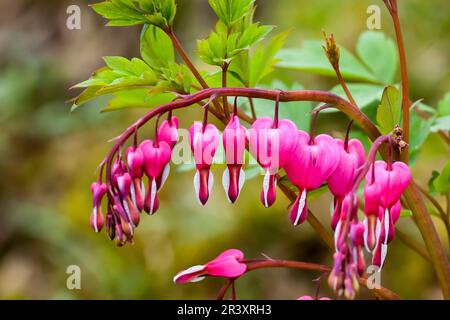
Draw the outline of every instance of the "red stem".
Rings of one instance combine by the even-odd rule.
[[[120,135],[116,143],[112,148],[105,159],[106,170],[109,174],[111,171],[111,161],[114,155],[117,151],[135,131],[146,123],[156,115],[173,110],[183,108],[212,97],[227,96],[236,96],[258,98],[273,100],[278,99],[283,102],[292,101],[313,101],[326,103],[334,105],[351,118],[362,128],[366,131],[370,139],[375,140],[380,134],[375,125],[360,110],[344,99],[334,94],[328,92],[316,90],[285,91],[248,88],[211,88],[198,91],[195,93],[165,104],[153,109],[140,118]],[[107,174],[107,180],[112,178]]]

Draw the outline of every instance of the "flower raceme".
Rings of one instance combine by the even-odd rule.
[[[236,110],[232,115],[222,134],[222,142],[227,166],[222,177],[222,182],[228,201],[233,203],[237,200],[245,181],[245,173],[243,169],[246,147],[264,170],[264,178],[261,201],[265,207],[270,207],[276,200],[277,173],[284,168],[288,178],[298,189],[298,194],[290,210],[289,216],[292,224],[299,225],[306,220],[308,213],[307,197],[309,192],[327,183],[334,198],[334,207],[331,226],[335,233],[335,246],[334,265],[329,277],[330,287],[352,299],[358,290],[358,277],[364,273],[365,265],[363,250],[364,245],[372,254],[372,263],[381,267],[386,256],[387,246],[394,236],[394,225],[400,215],[401,208],[400,197],[411,179],[409,169],[405,163],[377,161],[370,167],[374,152],[369,152],[371,160],[367,159],[361,142],[356,139],[335,139],[326,134],[312,135],[298,129],[291,120],[266,117],[258,118],[248,130],[240,123]],[[139,223],[141,211],[154,214],[159,206],[158,194],[169,174],[172,151],[178,139],[178,119],[171,115],[157,128],[154,140],[144,140],[138,146],[136,134],[134,144],[125,151],[125,163],[122,159],[121,144],[114,161],[114,154],[109,160],[110,167],[107,166],[106,183],[102,183],[103,165],[99,181],[92,184],[93,204],[90,224],[97,233],[105,225],[108,236],[120,246],[133,241],[134,229]],[[208,124],[206,111],[204,122],[196,122],[189,128],[189,142],[196,168],[194,187],[197,199],[201,205],[205,205],[210,197],[213,184],[213,175],[210,170],[220,141],[220,131],[212,124]],[[234,279],[247,271],[242,252],[233,249],[224,252],[213,260],[203,265],[190,268],[179,273],[173,280],[178,283],[197,281],[208,275]],[[355,191],[365,174],[366,180],[364,191],[364,222],[358,222],[358,198]],[[101,201],[106,194],[108,201],[105,219],[103,216]],[[149,177],[146,184],[143,176]]]
[[[243,262],[244,256],[242,251],[235,249],[230,249],[221,253],[219,256],[203,265],[196,265],[180,272],[174,277],[173,282],[178,283],[197,282],[203,280],[206,276],[221,277],[233,279],[239,277],[245,273],[247,269],[247,265]]]

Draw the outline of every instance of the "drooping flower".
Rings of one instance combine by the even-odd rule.
[[[201,122],[196,122],[189,128],[189,138],[190,144],[197,170],[194,179],[194,187],[197,198],[200,204],[205,205],[209,198],[213,184],[213,174],[209,171],[212,164],[214,155],[217,149],[219,142],[219,130],[212,124],[208,124],[204,126]]]
[[[103,227],[104,223],[104,218],[102,212],[101,203],[103,198],[107,191],[107,185],[103,183],[98,182],[94,182],[91,186],[91,190],[93,197],[93,209],[90,220],[91,225],[95,232],[100,232]]]
[[[365,227],[364,239],[366,248],[369,251],[373,251],[376,245],[377,239],[376,233],[377,223],[380,207],[379,203],[380,195],[380,187],[376,182],[371,183],[367,180],[364,189],[364,211],[365,217],[364,221]],[[368,174],[372,175],[371,169]]]
[[[290,211],[290,216],[291,222],[295,225],[301,224],[307,217],[307,192],[320,187],[330,176],[337,167],[339,160],[340,150],[334,139],[331,136],[324,134],[319,135],[311,140],[309,136],[306,132],[299,130],[297,133],[297,144],[291,156],[285,165],[284,168],[290,181],[299,189],[299,194]]]
[[[132,180],[130,174],[127,172],[117,177],[117,183],[120,195],[122,201],[122,205],[128,218],[128,221],[131,222],[132,226],[135,227],[139,224],[140,217],[139,216],[139,212],[137,207],[135,201],[132,200],[132,186],[133,188]]]
[[[145,200],[144,209],[147,213],[152,214],[156,212],[159,206],[159,200],[157,195],[158,191],[157,179],[163,174],[166,167],[170,161],[171,155],[171,150],[169,145],[163,141],[156,143],[150,140],[144,140],[139,147],[142,151],[144,158],[144,170],[149,179],[149,185]]]
[[[223,252],[213,260],[203,265],[196,265],[178,273],[173,280],[176,283],[197,282],[203,280],[207,276],[221,277],[233,279],[239,277],[247,271],[247,265],[243,262],[244,255],[240,250],[234,249],[230,249]]]
[[[405,163],[401,162],[388,163],[380,160],[375,162],[366,175],[365,198],[366,203],[365,208],[365,212],[367,219],[366,225],[368,230],[365,235],[366,241],[366,245],[373,253],[372,263],[381,269],[387,254],[388,243],[393,239],[395,230],[394,225],[400,215],[401,208],[400,197],[409,184],[411,177],[409,168]]]
[[[339,220],[342,207],[342,201],[347,194],[351,192],[356,174],[356,170],[365,163],[365,152],[362,143],[357,139],[351,139],[346,143],[340,139],[335,139],[336,143],[339,148],[340,152],[339,162],[336,168],[330,176],[327,181],[328,186],[331,192],[334,196],[334,208],[331,225],[334,231]]]
[[[263,189],[261,193],[261,201],[265,207],[269,207],[276,201],[276,188],[277,182],[276,175],[279,169],[284,167],[284,166],[291,156],[297,144],[297,127],[292,121],[285,119],[275,122],[271,117],[262,117],[255,121],[251,127],[249,137],[250,142],[249,147],[251,153],[256,159],[259,164],[265,171],[263,183]]]
[[[163,121],[159,127],[157,133],[157,141],[159,142],[163,141],[165,142],[172,148],[174,147],[178,140],[178,131],[179,125],[178,118],[174,116],[172,116],[168,119]]]
[[[129,169],[129,173],[132,180],[132,185],[130,186],[131,198],[140,212],[144,209],[145,196],[145,188],[144,183],[142,179],[144,171],[144,156],[141,149],[138,147],[129,147],[126,152],[126,157]]]
[[[379,205],[386,209],[390,209],[400,198],[410,181],[411,176],[409,168],[405,163],[398,161],[391,164],[381,160],[375,161],[374,174],[375,183],[379,185],[380,191]],[[370,169],[366,177],[368,184],[372,184],[372,174]]]
[[[178,119],[174,116],[170,116],[170,118],[162,122],[158,129],[156,137],[158,142],[165,142],[169,145],[172,150],[176,144],[178,140]],[[157,177],[156,182],[157,187],[159,192],[163,186],[168,178],[170,171],[170,165],[171,164],[167,163],[161,175]]]
[[[223,131],[223,143],[225,154],[227,167],[223,174],[222,182],[228,199],[230,203],[234,203],[237,199],[245,181],[245,173],[242,167],[244,160],[244,155],[247,138],[245,127],[241,125],[237,115],[233,115],[230,121]]]

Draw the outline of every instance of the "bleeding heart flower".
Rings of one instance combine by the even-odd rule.
[[[103,227],[104,223],[104,218],[102,212],[101,203],[103,198],[107,191],[107,185],[103,183],[95,182],[91,186],[91,190],[93,197],[93,209],[90,220],[91,225],[95,232],[100,232]]]
[[[379,185],[380,191],[380,195],[379,204],[384,208],[390,209],[400,198],[410,181],[411,176],[409,168],[405,163],[399,161],[389,164],[381,160],[375,162],[374,174],[375,178],[375,183]],[[372,174],[370,169],[365,179],[370,185],[372,182]]]
[[[129,147],[126,152],[126,157],[129,169],[129,173],[132,179],[131,191],[131,199],[141,213],[144,207],[145,197],[145,187],[142,179],[144,171],[144,156],[141,148]]]
[[[365,229],[364,238],[366,249],[369,251],[373,251],[376,245],[377,239],[376,233],[377,223],[380,208],[379,203],[380,195],[381,193],[379,185],[376,183],[370,183],[367,179],[366,175],[366,183],[364,189],[364,207],[365,221],[364,219]],[[368,174],[372,175],[371,169]]]
[[[244,258],[244,254],[240,250],[234,249],[230,249],[225,251],[211,261],[203,265],[196,265],[178,273],[173,280],[176,283],[197,282],[203,280],[205,276],[210,276],[230,278],[231,279],[239,277],[246,272],[247,268],[246,264],[242,262]]]
[[[133,227],[136,227],[139,223],[140,218],[138,209],[135,203],[131,198],[132,192],[132,186],[133,186],[131,177],[129,173],[125,173],[122,175],[117,177],[118,188],[120,192],[120,196],[122,201],[122,205],[127,215],[128,219],[131,223]]]
[[[291,156],[285,165],[284,168],[290,181],[299,189],[299,194],[290,211],[290,216],[291,222],[295,225],[301,224],[306,219],[308,210],[307,207],[307,192],[321,186],[330,176],[337,167],[339,159],[336,155],[340,154],[340,150],[334,139],[331,136],[323,134],[317,136],[311,141],[309,135],[305,132],[300,130],[297,134],[297,144]]]
[[[250,130],[249,145],[250,152],[265,171],[261,201],[265,207],[269,207],[276,201],[276,184],[277,186],[276,174],[279,168],[283,168],[290,157],[297,144],[297,127],[292,121],[285,119],[279,120],[276,127],[273,119],[269,117],[262,117],[255,121],[252,125]]]
[[[213,184],[213,175],[210,171],[211,164],[219,143],[219,130],[212,124],[207,124],[203,129],[203,124],[199,122],[195,122],[189,129],[189,136],[190,144],[197,170],[194,179],[194,186],[197,198],[200,204],[205,205],[209,198]]]
[[[366,176],[366,183],[364,191],[365,202],[366,228],[365,240],[366,246],[369,251],[373,251],[376,244],[378,247],[379,262],[383,261],[382,247],[379,243],[377,232],[379,221],[384,220],[386,224],[390,224],[391,218],[387,219],[383,219],[383,216],[387,214],[392,217],[402,208],[396,207],[393,213],[391,212],[400,199],[401,195],[408,185],[411,177],[409,167],[402,162],[397,162],[390,164],[380,160],[375,162],[374,167],[371,167]],[[384,251],[387,251],[387,243],[385,243],[386,247]],[[393,238],[393,230],[392,226],[391,232]]]
[[[163,141],[156,143],[150,140],[144,140],[139,147],[142,151],[144,158],[144,170],[149,179],[149,189],[146,195],[144,209],[147,213],[152,214],[156,212],[159,206],[159,200],[157,194],[158,191],[157,178],[166,176],[165,172],[171,158],[171,150],[169,145]]]
[[[171,115],[170,119],[164,120],[159,127],[157,133],[157,138],[158,142],[164,141],[165,142],[173,149],[178,140],[178,130],[179,126],[177,117]]]
[[[237,199],[245,181],[245,173],[242,167],[244,160],[244,155],[247,139],[245,127],[241,125],[238,116],[233,115],[230,121],[223,131],[223,143],[225,154],[227,167],[223,174],[222,182],[228,199],[230,203],[234,203]]]
[[[330,190],[334,196],[334,210],[331,223],[332,228],[334,231],[339,220],[342,207],[342,202],[345,196],[350,193],[353,187],[355,176],[356,178],[356,171],[365,161],[365,152],[362,143],[356,139],[349,140],[347,144],[342,139],[335,139],[336,143],[340,150],[340,156],[338,165],[327,181]]]

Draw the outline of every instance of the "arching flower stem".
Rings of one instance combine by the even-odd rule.
[[[249,263],[247,265],[247,269],[246,273],[255,270],[259,269],[274,268],[289,268],[312,271],[321,272],[323,277],[323,274],[327,274],[331,269],[331,268],[325,265],[297,261],[285,260],[276,260],[273,259],[269,260],[265,260],[257,262]],[[369,289],[376,296],[381,299],[392,300],[398,300],[402,298],[392,291],[383,287],[378,288],[380,289]],[[232,286],[235,279],[229,279],[222,287],[219,292],[218,296],[218,300],[222,300],[230,287]],[[360,284],[367,288],[367,278],[361,277],[359,280]]]

